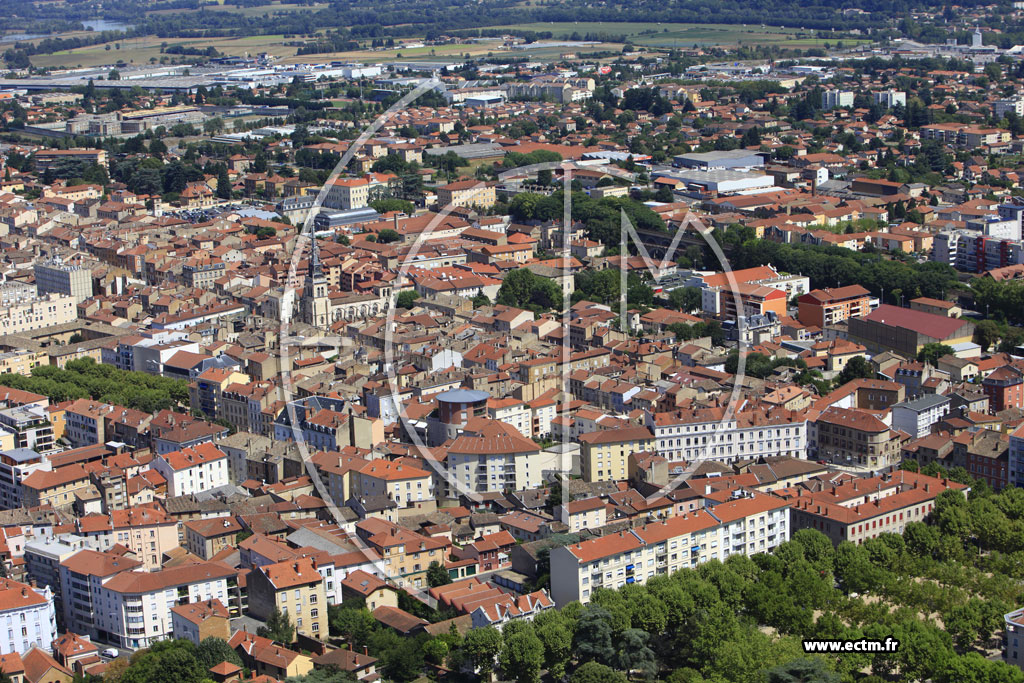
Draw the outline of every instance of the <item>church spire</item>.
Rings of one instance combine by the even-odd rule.
[[[311,238],[312,242],[311,247],[311,254],[309,262],[309,276],[312,278],[323,278],[323,273],[322,264],[320,260],[318,241],[311,229]]]

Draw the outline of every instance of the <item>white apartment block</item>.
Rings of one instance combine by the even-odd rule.
[[[852,107],[854,102],[854,93],[850,91],[830,90],[826,90],[822,92],[822,108],[826,110],[845,107]]]
[[[732,554],[750,555],[769,551],[789,539],[789,504],[768,495],[754,495],[719,504],[715,507],[665,519],[637,528],[551,550],[551,595],[559,608],[573,601],[588,603],[593,590],[599,587],[617,589],[632,583],[643,583],[657,575],[665,575],[715,559],[724,560]]]
[[[906,95],[905,91],[887,90],[886,91],[874,92],[873,97],[874,102],[884,107],[889,108],[897,106],[906,106]]]
[[[219,563],[201,563],[164,569],[158,572],[124,571],[104,580],[93,598],[96,627],[107,639],[125,648],[135,649],[149,647],[155,642],[173,636],[172,608],[177,605],[202,602],[216,598],[224,604],[229,604],[229,582],[236,582],[236,570]]]
[[[1024,486],[1024,424],[1013,432],[1010,437],[1008,458],[1009,460],[1009,483],[1014,486]]]
[[[487,403],[487,411],[491,418],[512,426],[518,430],[524,437],[529,438],[533,436],[532,414],[528,405],[522,401],[512,398],[490,399]]]
[[[908,434],[913,438],[919,438],[930,434],[934,425],[950,412],[951,400],[947,397],[934,394],[926,394],[918,398],[893,405],[892,410],[892,427]]]
[[[9,579],[0,579],[0,655],[25,652],[33,645],[49,651],[57,635],[53,594],[49,586],[40,589]]]
[[[67,295],[73,298],[76,305],[91,297],[93,293],[92,275],[90,270],[81,266],[64,264],[57,259],[46,263],[38,263],[34,265],[34,274],[38,293],[42,295],[53,293]]]
[[[1008,114],[1012,112],[1019,116],[1024,116],[1024,97],[1016,96],[1009,98],[996,100],[993,104],[993,111],[994,117],[997,121],[1003,118]]]
[[[152,462],[151,467],[159,472],[167,479],[168,496],[176,496],[196,494],[230,484],[227,454],[221,451],[212,443],[205,443],[196,446],[156,456]]]
[[[647,426],[655,435],[656,451],[671,463],[680,461],[711,460],[727,463],[766,456],[787,456],[799,458],[807,458],[808,433],[807,420],[797,411],[738,411],[728,421],[723,421],[723,409],[711,409],[698,411],[647,414]]]

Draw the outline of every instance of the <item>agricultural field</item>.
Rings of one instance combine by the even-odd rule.
[[[720,24],[679,24],[624,22],[559,22],[545,23],[541,22],[489,27],[495,29],[537,31],[551,31],[556,39],[566,39],[574,33],[584,36],[589,33],[624,35],[634,44],[652,47],[681,47],[748,44],[753,45],[786,45],[790,47],[815,47],[831,41],[815,38],[812,32],[798,29],[758,26],[743,26]],[[846,39],[844,43],[870,42]]]
[[[33,64],[39,67],[94,67],[114,64],[120,60],[130,64],[143,65],[150,63],[151,59],[159,60],[162,55],[159,47],[164,43],[203,48],[212,46],[230,56],[254,55],[263,52],[281,57],[294,56],[298,48],[282,45],[285,39],[282,34],[239,37],[224,37],[193,39],[171,39],[149,36],[119,41],[120,49],[113,43],[101,44],[32,57]]]

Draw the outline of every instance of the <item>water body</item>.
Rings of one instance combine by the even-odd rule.
[[[28,34],[22,33],[20,34],[14,34],[0,35],[0,44],[7,43],[13,43],[18,41],[22,41],[45,37],[43,34]]]
[[[86,28],[95,31],[104,31],[117,30],[122,31],[134,28],[134,25],[101,19],[81,21]]]

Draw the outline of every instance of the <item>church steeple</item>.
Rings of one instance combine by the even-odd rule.
[[[322,264],[320,260],[318,241],[315,235],[311,231],[311,238],[312,242],[311,247],[311,255],[309,261],[309,274],[310,278],[323,278],[323,271]]]
[[[304,321],[317,327],[326,327],[329,323],[329,312],[330,306],[328,292],[328,283],[320,258],[318,242],[315,235],[311,233],[311,251],[309,259],[309,267],[304,290],[304,296],[301,304]]]

